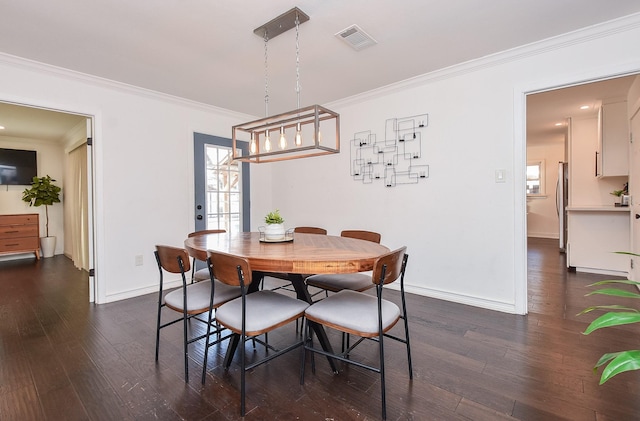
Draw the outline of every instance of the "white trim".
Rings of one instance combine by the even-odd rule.
[[[405,292],[447,301],[476,307],[484,309],[493,310],[505,313],[514,314],[524,314],[517,311],[517,306],[513,303],[483,299],[476,297],[429,288],[407,285],[405,282]],[[388,288],[397,289],[393,285],[389,285]]]
[[[215,106],[152,90],[120,82],[51,65],[0,52],[0,64],[4,64],[18,68],[44,73],[74,81],[87,83],[91,85],[125,93],[132,94],[154,100],[158,100],[197,109],[208,112],[212,111],[226,117],[232,118],[236,118],[242,121],[256,118],[251,115],[237,112]]]
[[[158,294],[159,290],[159,284],[154,285],[148,286],[125,291],[113,294],[106,295],[105,300],[99,304],[101,304],[113,302],[136,297],[152,293]],[[163,281],[163,290],[168,290],[174,288],[182,287],[182,279],[178,279],[173,281]]]

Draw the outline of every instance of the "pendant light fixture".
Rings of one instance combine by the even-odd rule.
[[[296,7],[254,30],[255,34],[264,38],[265,64],[265,118],[232,126],[233,158],[240,161],[258,163],[270,162],[339,153],[340,147],[340,131],[338,114],[319,105],[300,108],[299,40],[299,25],[309,20],[309,16]],[[268,42],[276,36],[293,28],[296,28],[296,83],[297,109],[269,117],[268,110],[269,95],[268,90]],[[249,155],[243,154],[239,146],[238,141],[249,142]],[[275,133],[279,133],[275,147],[273,137]],[[288,138],[294,140],[289,143]]]

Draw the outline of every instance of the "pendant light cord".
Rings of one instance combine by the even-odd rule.
[[[297,109],[300,109],[300,88],[299,55],[299,23],[300,25],[298,14],[296,13],[295,25],[296,27],[296,82],[297,104]]]
[[[268,108],[269,97],[268,90],[268,36],[267,31],[265,28],[264,39],[264,48],[265,82],[265,94],[264,98],[265,104],[265,117],[269,117]]]

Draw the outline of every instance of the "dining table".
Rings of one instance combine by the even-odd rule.
[[[304,279],[309,274],[329,274],[362,272],[372,270],[375,262],[378,257],[390,251],[385,245],[359,239],[328,235],[288,232],[286,236],[279,240],[267,240],[262,232],[242,232],[240,233],[219,233],[190,237],[185,240],[184,245],[190,255],[199,260],[206,260],[208,251],[223,252],[248,259],[252,272],[252,281],[248,288],[249,293],[258,290],[263,278],[271,273],[286,274],[295,291],[297,298],[312,304],[313,300]],[[322,326],[314,323],[310,324],[322,348],[331,353],[331,345]],[[225,367],[229,367],[239,341],[239,335],[234,335],[225,355]],[[332,370],[337,373],[334,361],[329,359]]]

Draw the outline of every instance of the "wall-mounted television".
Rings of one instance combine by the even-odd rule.
[[[33,177],[37,176],[37,164],[36,151],[0,148],[0,185],[30,185]]]

